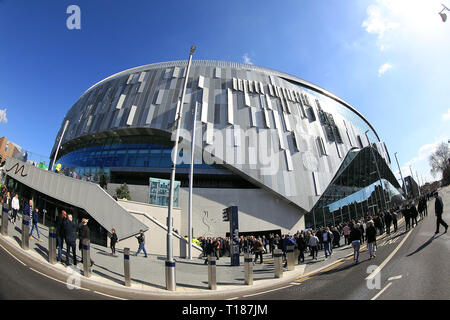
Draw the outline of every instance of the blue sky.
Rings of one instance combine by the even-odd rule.
[[[394,156],[396,151],[404,175],[410,175],[409,166],[426,180],[431,180],[427,158],[438,142],[450,139],[450,21],[443,23],[438,14],[441,9],[441,2],[450,7],[450,0],[389,0],[255,1],[251,0],[229,1],[167,1],[55,0],[0,0],[0,136],[5,136],[25,149],[48,157],[65,113],[91,85],[117,72],[133,67],[156,62],[187,59],[191,44],[198,46],[194,58],[246,62],[286,72],[316,84],[332,92],[358,109],[373,125],[391,153],[393,172],[398,172]],[[70,30],[66,27],[67,7],[74,4],[81,8],[81,30]]]

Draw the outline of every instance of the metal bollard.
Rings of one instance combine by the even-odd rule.
[[[216,269],[216,257],[208,257],[208,285],[209,289],[214,290],[218,289],[217,288]]]
[[[3,205],[0,205],[0,209],[2,213],[2,218],[1,233],[2,235],[7,236],[8,234],[8,226],[9,210],[8,212],[7,208],[3,208]]]
[[[244,255],[245,276],[245,284],[250,285],[254,284],[253,283],[253,262],[252,255],[248,253],[246,253]]]
[[[48,255],[49,263],[54,264],[56,264],[56,231],[55,227],[50,227],[49,231],[49,235],[48,240],[49,238]]]
[[[283,254],[281,249],[274,249],[274,267],[275,277],[278,278],[282,278],[283,276],[283,263],[282,258],[283,260]]]
[[[291,271],[295,269],[294,252],[294,246],[288,246],[287,245],[286,250],[287,269],[289,271]]]
[[[166,285],[166,289],[170,291],[176,291],[176,272],[175,274],[176,268],[175,270],[176,265],[175,261],[171,260],[167,260],[166,262],[165,260],[165,269]]]
[[[83,272],[85,277],[89,277],[91,276],[90,257],[90,240],[88,239],[82,239],[82,245],[83,265]]]
[[[23,215],[22,222],[22,238],[21,245],[23,250],[28,250],[29,248],[29,232],[30,216],[26,215]]]
[[[130,248],[124,248],[124,272],[125,286],[130,287],[131,285],[130,263]]]

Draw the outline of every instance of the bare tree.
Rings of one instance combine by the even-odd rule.
[[[435,177],[437,173],[442,173],[442,179],[445,180],[447,173],[450,169],[450,150],[447,143],[443,142],[438,145],[438,146],[435,152],[429,156],[429,163],[431,167],[431,174]],[[446,181],[443,181],[445,185]]]

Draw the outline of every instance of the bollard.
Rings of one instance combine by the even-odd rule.
[[[130,248],[124,248],[124,272],[125,286],[130,287],[131,285],[130,265]]]
[[[82,246],[83,266],[83,272],[85,277],[89,277],[91,276],[90,259],[90,240],[88,239],[82,239]]]
[[[282,258],[283,260],[283,254],[281,249],[274,249],[274,267],[275,277],[278,278],[282,278],[283,276],[283,263]]]
[[[295,269],[294,252],[294,246],[288,246],[287,245],[286,250],[287,269],[289,271],[291,271]]]
[[[252,255],[248,253],[246,253],[244,255],[245,276],[245,284],[248,285],[252,285],[253,283],[253,262]]]
[[[8,212],[7,208],[3,208],[3,205],[0,205],[0,209],[2,213],[2,218],[1,233],[2,235],[7,236],[8,234],[8,226],[9,210]]]
[[[218,289],[217,288],[216,271],[216,257],[208,257],[208,285],[209,289],[214,290]]]
[[[170,291],[176,291],[176,272],[175,274],[176,268],[175,270],[176,265],[175,261],[171,260],[167,260],[166,262],[165,260],[165,269],[166,285],[166,289]]]
[[[48,255],[49,263],[54,264],[56,264],[56,231],[55,227],[50,227],[49,231],[49,235],[48,240],[49,238]]]
[[[28,250],[29,248],[29,232],[30,216],[26,215],[23,215],[22,220],[22,238],[21,245],[23,250]]]

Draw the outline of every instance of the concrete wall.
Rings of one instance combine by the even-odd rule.
[[[167,251],[166,252],[167,235],[166,220],[168,212],[166,207],[157,206],[131,201],[125,201],[119,200],[119,204],[132,214],[137,219],[148,226],[149,230],[145,232],[145,247],[148,254],[165,255]],[[188,250],[187,241],[174,234],[172,243],[174,256],[182,257],[186,257]],[[138,243],[136,237],[132,237],[127,239],[119,241],[116,246],[117,249],[122,249],[126,247],[130,248],[134,253],[138,248]],[[181,211],[178,209],[173,209],[173,228],[180,231],[181,225]],[[194,258],[199,256],[201,252],[200,248],[193,247],[192,254]],[[108,247],[109,245],[109,238],[108,240]]]
[[[304,213],[297,207],[274,195],[262,189],[226,189],[194,188],[193,197],[193,237],[206,236],[224,236],[229,230],[229,224],[222,221],[222,209],[232,205],[239,206],[239,230],[245,232],[279,229],[283,232],[289,232],[294,233],[298,230],[304,229]],[[175,227],[184,237],[188,232],[188,188],[181,188],[179,198],[180,208],[174,218],[180,220],[176,222],[179,227]],[[148,197],[148,186],[129,185],[130,194],[133,200],[146,202]],[[167,214],[167,207],[150,206],[163,209],[159,210],[152,209],[152,215],[159,215],[158,220],[165,224],[165,218]],[[108,184],[108,192],[113,195],[119,184]]]

